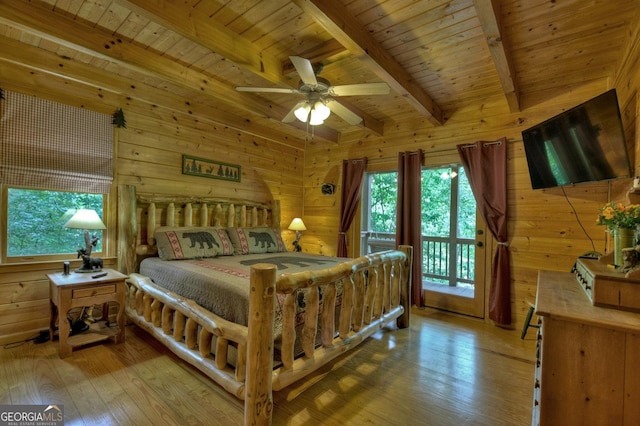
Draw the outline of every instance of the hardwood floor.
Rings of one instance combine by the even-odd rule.
[[[530,425],[535,351],[535,331],[530,331],[522,342],[519,330],[505,330],[476,320],[430,310],[414,311],[411,328],[406,330],[381,330],[354,352],[338,360],[316,375],[312,384],[306,381],[274,394],[274,425],[415,425],[446,426],[477,425]],[[171,354],[135,326],[127,326],[126,343],[122,345],[108,343],[75,350],[72,356],[63,360],[58,358],[57,341],[40,344],[30,342],[0,351],[0,404],[63,404],[66,425],[234,425],[243,423],[242,403]]]

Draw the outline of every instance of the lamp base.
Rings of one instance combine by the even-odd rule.
[[[79,273],[86,273],[101,272],[103,268],[86,269],[82,267],[75,269],[74,272]]]
[[[81,255],[83,262],[81,266],[75,270],[75,272],[82,273],[98,272],[102,271],[103,261],[100,257],[92,258],[88,255]]]

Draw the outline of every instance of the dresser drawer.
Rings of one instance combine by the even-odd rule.
[[[112,294],[116,292],[116,284],[107,284],[109,285],[97,286],[88,288],[74,289],[72,292],[72,298],[75,299],[90,297],[93,297],[101,295]]]

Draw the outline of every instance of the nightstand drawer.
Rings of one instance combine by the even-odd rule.
[[[95,287],[78,289],[74,289],[72,292],[72,299],[84,298],[89,297],[93,297],[101,295],[112,294],[116,292],[116,284],[111,284],[107,285]]]

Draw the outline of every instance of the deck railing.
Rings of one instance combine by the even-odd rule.
[[[453,287],[462,286],[473,286],[474,282],[475,241],[473,239],[429,236],[422,235],[423,253],[423,269],[422,280],[447,285]],[[395,248],[395,234],[391,233],[371,232],[364,232],[362,236],[362,246],[367,248],[367,254]],[[450,254],[452,245],[456,245],[455,255]],[[448,271],[456,271],[451,273]]]

